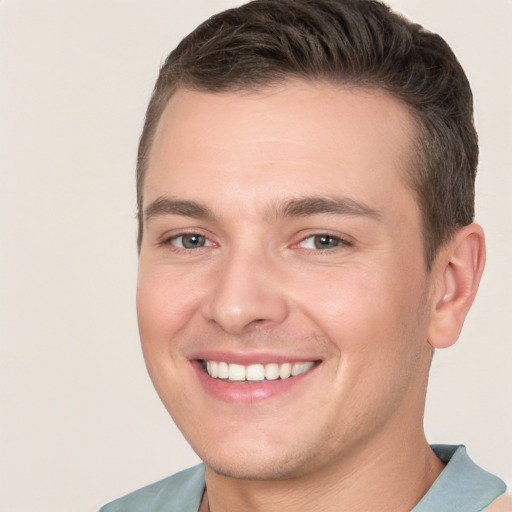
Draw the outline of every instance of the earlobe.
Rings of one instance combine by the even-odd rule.
[[[454,344],[458,338],[466,316],[474,300],[485,264],[485,242],[482,228],[476,222],[459,229],[452,240],[441,249],[432,271],[436,274],[432,300],[433,308],[431,314],[428,342],[435,348],[445,348]]]

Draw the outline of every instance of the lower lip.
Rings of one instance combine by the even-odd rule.
[[[195,360],[193,365],[201,384],[207,393],[213,397],[228,403],[245,404],[252,404],[278,396],[289,392],[312,374],[318,366],[318,363],[306,372],[297,376],[285,379],[267,380],[259,382],[242,381],[244,382],[229,381],[210,377],[203,369],[201,362]]]

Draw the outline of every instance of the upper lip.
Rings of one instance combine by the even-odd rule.
[[[194,360],[219,361],[247,366],[251,364],[260,364],[279,363],[277,364],[312,361],[319,361],[319,357],[302,356],[264,352],[243,352],[227,351],[215,349],[204,349],[188,356],[188,360]]]

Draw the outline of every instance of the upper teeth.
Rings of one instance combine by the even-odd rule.
[[[260,381],[267,380],[286,379],[304,373],[313,367],[314,361],[277,364],[279,363],[260,364],[252,364],[247,366],[231,363],[212,361],[206,361],[206,368],[207,372],[212,378],[226,379],[232,381]]]

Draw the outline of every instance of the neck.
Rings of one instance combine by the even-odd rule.
[[[369,442],[358,453],[348,454],[334,465],[311,473],[274,481],[247,481],[222,476],[207,467],[206,474],[207,494],[203,511],[216,512],[226,510],[237,510],[243,512],[279,512],[283,510],[333,511],[346,510],[357,512],[376,510],[383,512],[410,511],[428,490],[443,468],[442,462],[435,456],[422,433],[417,440],[403,438],[404,431],[396,435],[396,443]]]

